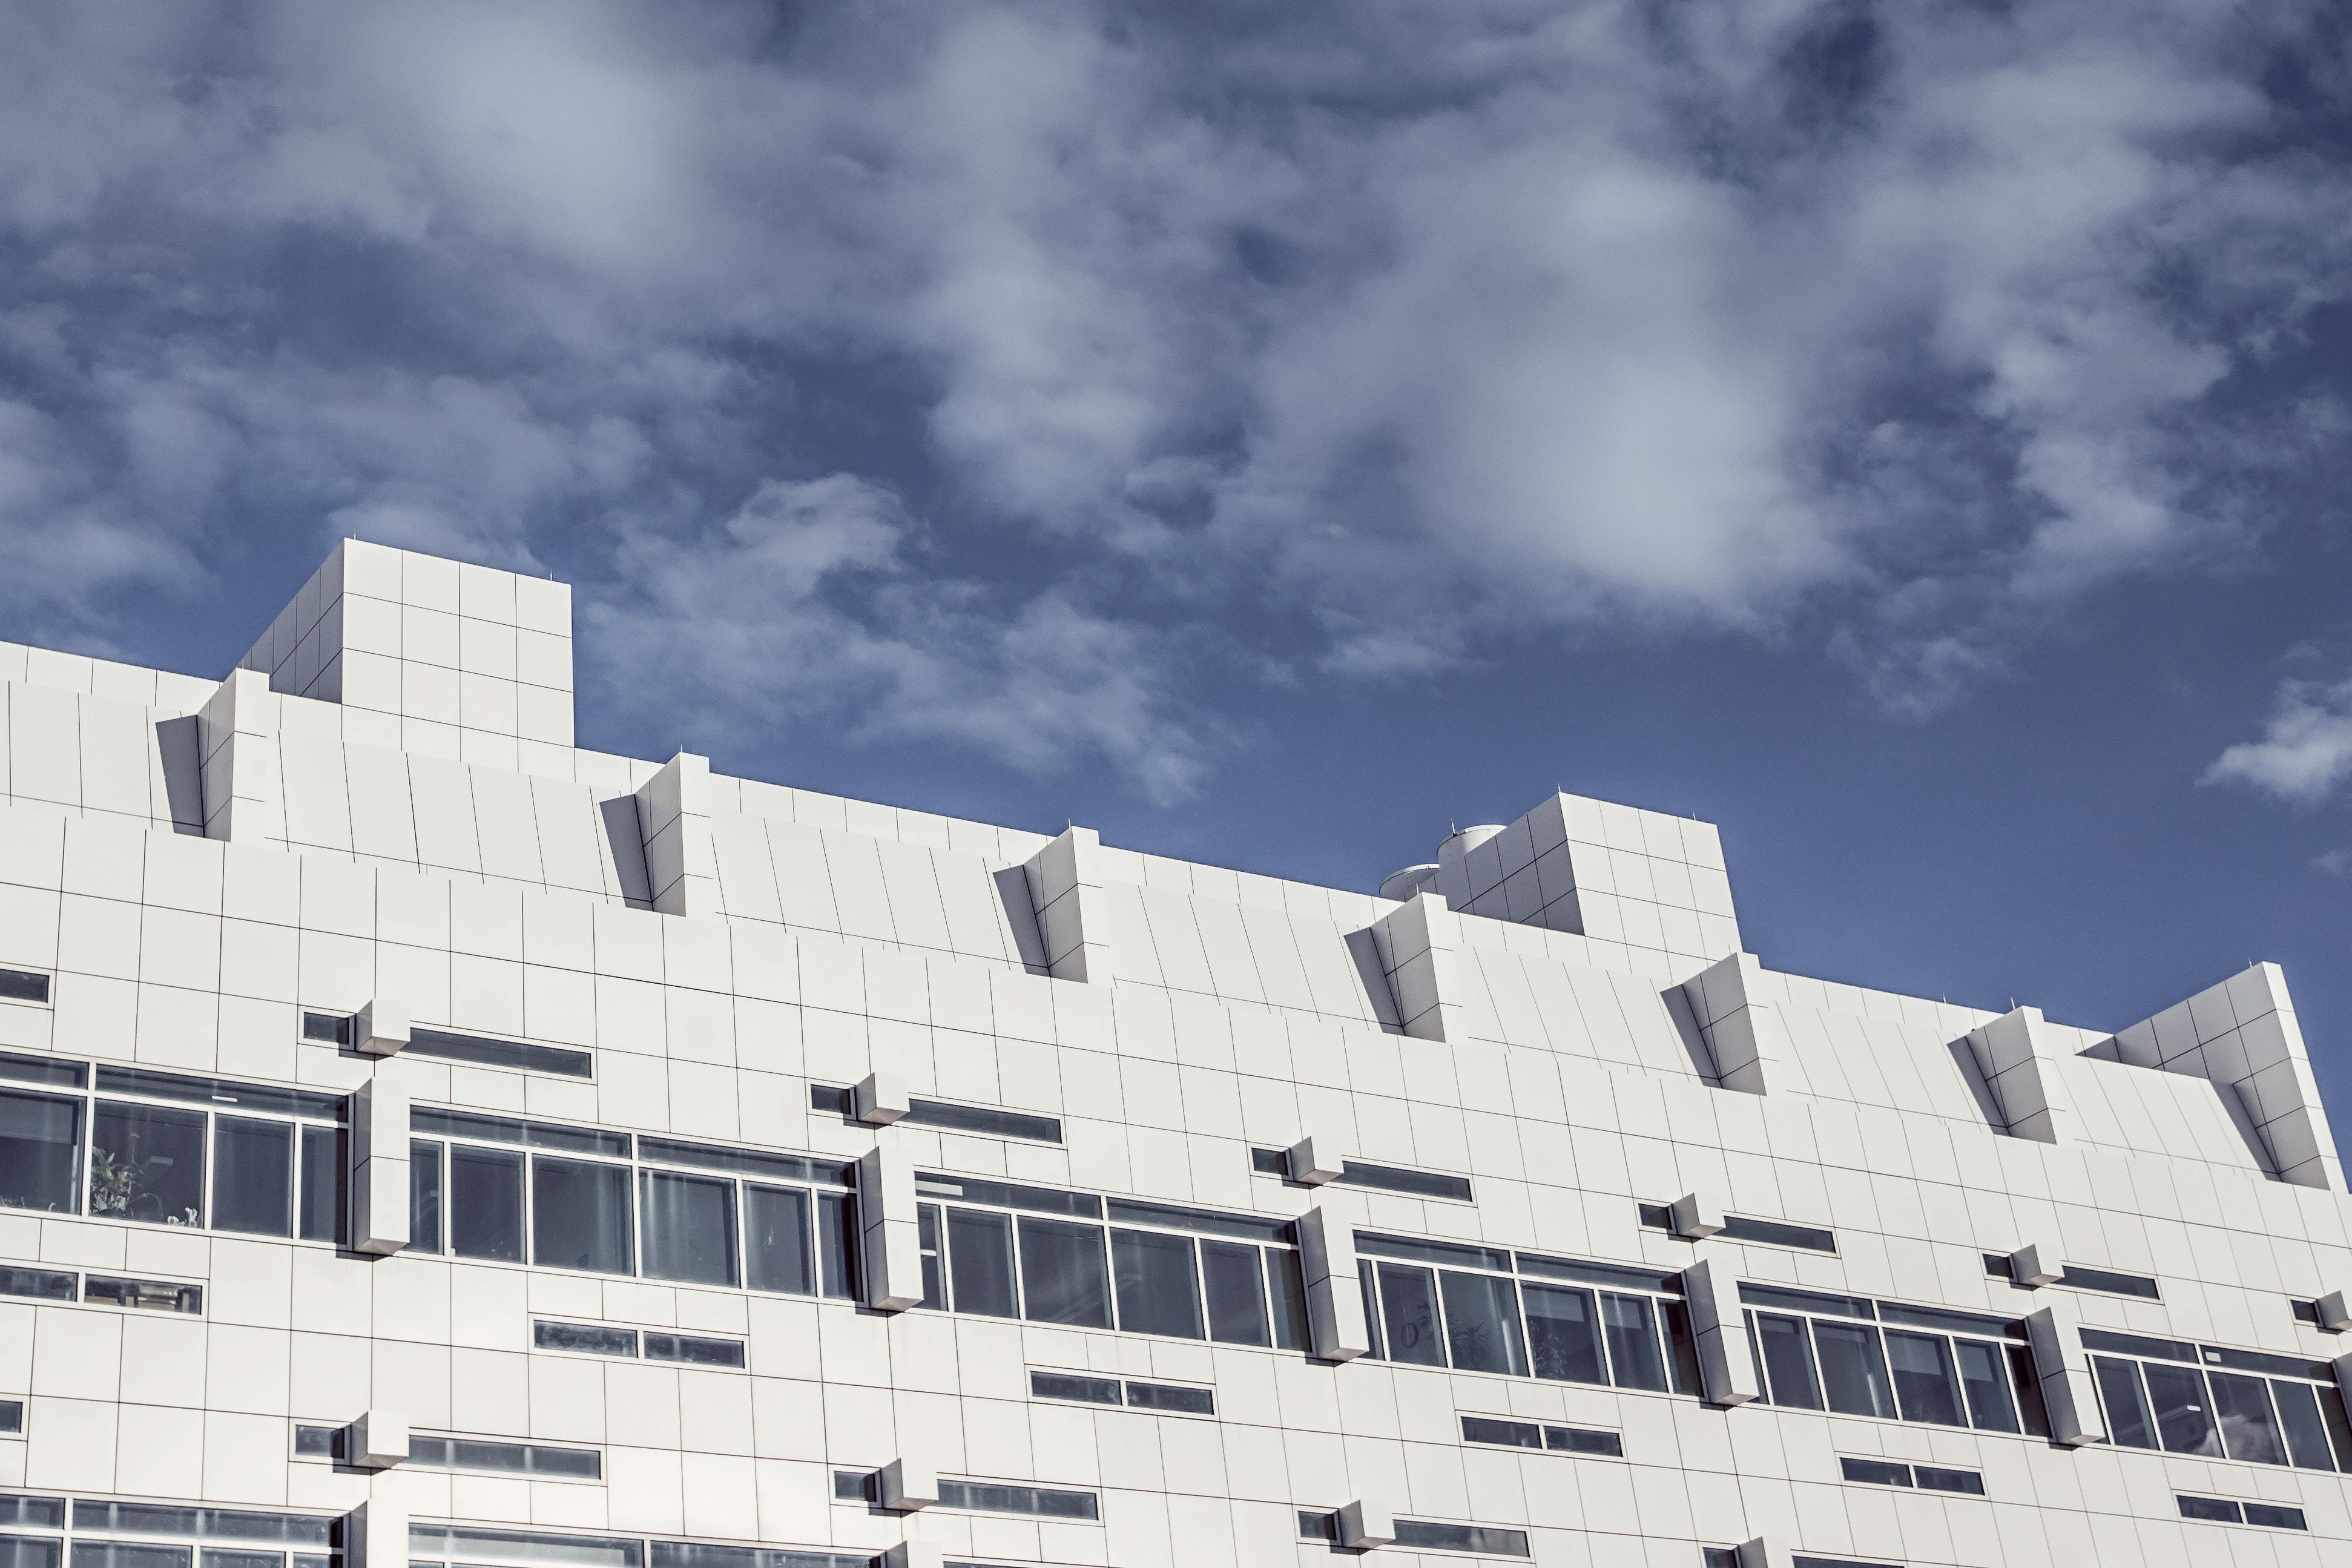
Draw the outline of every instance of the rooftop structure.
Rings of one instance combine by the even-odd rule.
[[[1234,870],[713,773],[704,757],[633,760],[575,747],[570,592],[562,584],[347,540],[223,680],[0,645],[0,1548],[26,1568],[757,1568],[1326,1563],[1717,1564],[2327,1562],[2350,1553],[2352,1205],[2283,973],[2260,963],[2123,1029],[2075,1027],[1771,972],[1743,949],[1725,849],[1710,824],[1559,794],[1507,825],[1463,829],[1370,894]]]

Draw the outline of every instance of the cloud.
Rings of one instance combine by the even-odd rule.
[[[1922,715],[1965,696],[2116,583],[2263,548],[2271,484],[2341,465],[2347,417],[2331,396],[2265,395],[2259,374],[2345,292],[2352,175],[2297,150],[2305,105],[2271,61],[2342,54],[2317,6],[1874,6],[1828,0],[1533,7],[1518,0],[1149,9],[1007,0],[857,7],[423,5],[404,10],[93,1],[0,17],[0,546],[38,567],[0,586],[14,628],[102,640],[131,593],[194,582],[226,541],[363,534],[574,577],[610,630],[676,663],[606,662],[614,697],[654,721],[677,701],[622,689],[674,667],[782,723],[928,739],[1038,770],[1108,758],[1154,799],[1189,788],[1221,744],[1198,650],[1277,681],[1388,682],[1444,674],[1528,639],[1745,635],[1826,649],[1889,711]],[[736,688],[719,666],[729,643],[788,654],[792,691]]]
[[[2232,744],[2219,756],[2202,777],[2203,784],[2240,784],[2289,803],[2309,805],[2326,799],[2352,774],[2352,679],[2334,683],[2294,679],[2283,685],[2261,740]]]

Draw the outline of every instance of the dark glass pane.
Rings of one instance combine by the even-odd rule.
[[[225,1230],[280,1237],[291,1235],[293,1124],[223,1116],[215,1119],[214,1161],[214,1226]]]
[[[1913,1468],[1916,1486],[1922,1489],[1980,1496],[1985,1495],[1984,1480],[1980,1472],[1957,1468],[1919,1465]]]
[[[1925,1335],[1890,1328],[1885,1331],[1885,1348],[1903,1419],[1916,1422],[1958,1426],[1967,1425],[1948,1342],[1943,1337]]]
[[[633,1252],[628,1169],[625,1167],[541,1156],[533,1158],[532,1186],[533,1220],[532,1259],[534,1264],[618,1274],[632,1272]]]
[[[2272,1407],[2266,1380],[2231,1373],[2214,1372],[2210,1374],[2217,1418],[2229,1458],[2241,1461],[2279,1465],[2288,1464],[2287,1449]]]
[[[1543,1430],[1538,1424],[1465,1415],[1461,1420],[1464,1439],[1468,1442],[1540,1449],[1544,1447]]]
[[[68,1214],[75,1209],[81,1102],[0,1089],[0,1207]]]
[[[1912,1487],[1913,1479],[1910,1467],[1905,1463],[1850,1456],[1841,1457],[1842,1476],[1845,1480],[1864,1484]]]
[[[1120,1380],[1033,1371],[1030,1378],[1033,1396],[1037,1398],[1073,1401],[1117,1406],[1123,1403]]]
[[[447,1230],[450,1251],[456,1256],[514,1262],[522,1261],[522,1154],[453,1144],[448,1151]]]
[[[921,1266],[922,1297],[919,1305],[927,1309],[945,1310],[947,1303],[942,1252],[943,1246],[941,1215],[939,1205],[918,1205],[919,1251]]]
[[[1102,1229],[1097,1226],[1025,1216],[1019,1223],[1020,1274],[1026,1318],[1033,1321],[1103,1328],[1111,1327],[1108,1287]]]
[[[1206,1415],[1214,1414],[1213,1392],[1208,1389],[1129,1381],[1126,1384],[1126,1403],[1130,1408],[1151,1409]]]
[[[1547,1447],[1554,1451],[1602,1455],[1622,1458],[1623,1454],[1622,1436],[1618,1432],[1580,1428],[1548,1426],[1544,1428]]]
[[[2014,1345],[2007,1348],[2013,1386],[2017,1393],[2020,1424],[2026,1434],[2045,1438],[2052,1435],[2042,1396],[2037,1370],[2028,1346]]]
[[[199,1560],[203,1568],[284,1568],[285,1556],[282,1552],[262,1552],[248,1550],[224,1550],[207,1547],[202,1551]]]
[[[1972,1425],[1978,1428],[2012,1433],[2021,1430],[2002,1358],[2002,1347],[1977,1341],[1955,1340],[1954,1350]]]
[[[61,1542],[56,1539],[11,1536],[0,1536],[0,1568],[58,1568],[61,1554]]]
[[[1214,1342],[1263,1346],[1270,1342],[1259,1247],[1223,1241],[1203,1240],[1201,1244],[1202,1275],[1210,1338]]]
[[[1524,1287],[1527,1329],[1534,1374],[1540,1378],[1591,1384],[1607,1384],[1607,1375],[1601,1345],[1593,1293],[1572,1288],[1528,1283]]]
[[[1530,1557],[1529,1537],[1523,1531],[1507,1528],[1451,1524],[1398,1519],[1393,1524],[1395,1544],[1402,1547],[1519,1557]]]
[[[1697,1395],[1704,1394],[1703,1376],[1686,1302],[1675,1300],[1661,1300],[1657,1304],[1662,1330],[1666,1342],[1670,1388],[1676,1393]]]
[[[1012,1217],[999,1213],[958,1208],[947,1210],[949,1265],[951,1304],[957,1311],[1007,1317],[1019,1315],[1015,1293]]]
[[[1360,1258],[1357,1264],[1360,1299],[1362,1303],[1368,1357],[1374,1360],[1386,1359],[1386,1351],[1380,1321],[1380,1300],[1374,1265],[1370,1260]]]
[[[1309,1348],[1309,1316],[1300,1254],[1286,1248],[1266,1248],[1265,1253],[1275,1346],[1286,1350],[1302,1351]]]
[[[2109,1441],[2119,1446],[2147,1448],[2157,1447],[2155,1432],[2135,1363],[2105,1357],[2093,1357],[2093,1365],[2107,1419]]]
[[[202,1226],[205,1116],[197,1112],[100,1100],[93,1118],[89,1211],[92,1215],[177,1226]]]
[[[743,1342],[646,1331],[643,1336],[643,1353],[646,1360],[740,1368],[746,1364],[746,1347]]]
[[[645,1274],[647,1278],[732,1287],[738,1283],[735,1241],[736,1214],[735,1183],[720,1178],[646,1170],[640,1173]],[[541,1169],[552,1162],[541,1159]]]
[[[345,1238],[347,1168],[346,1132],[345,1129],[309,1125],[301,1130],[300,1160],[299,1234],[303,1239],[341,1243]]]
[[[442,1144],[418,1140],[410,1145],[411,1197],[411,1233],[406,1250],[437,1255],[443,1248],[442,1224]]]
[[[1893,1419],[1895,1409],[1875,1329],[1864,1325],[1815,1321],[1812,1325],[1827,1407],[1839,1413]]]
[[[854,1196],[820,1192],[815,1196],[815,1237],[823,1294],[829,1299],[855,1299],[858,1292],[856,1263],[858,1243],[856,1202]]]
[[[1467,1274],[1448,1270],[1439,1275],[1452,1363],[1457,1369],[1527,1375],[1527,1358],[1520,1330],[1516,1288],[1511,1280],[1492,1276]]]
[[[1378,1265],[1382,1310],[1381,1319],[1389,1358],[1402,1363],[1443,1366],[1445,1360],[1439,1332],[1433,1271],[1423,1268],[1386,1262]]]
[[[1124,1331],[1198,1339],[1202,1333],[1194,1241],[1190,1237],[1160,1233],[1112,1228],[1108,1233],[1119,1325]]]
[[[2230,1500],[2179,1496],[2177,1500],[2180,1514],[2187,1519],[2209,1521],[2235,1523],[2242,1522],[2242,1516],[2238,1502]]]
[[[2352,1419],[2347,1419],[2346,1405],[2339,1391],[2334,1387],[2321,1387],[2316,1392],[2323,1421],[2327,1428],[2336,1457],[2336,1468],[2340,1470],[2352,1470]]]
[[[2168,1451],[2219,1458],[2224,1456],[2201,1373],[2193,1369],[2147,1363],[2141,1366],[2162,1446]]]
[[[1804,1320],[1779,1315],[1759,1313],[1751,1315],[1767,1377],[1770,1403],[1793,1407],[1820,1410],[1822,1402]]]
[[[2310,1384],[2279,1381],[2271,1384],[2293,1464],[2299,1467],[2331,1471],[2335,1467],[2315,1390]]]
[[[633,1358],[639,1354],[636,1330],[539,1321],[534,1324],[534,1344],[539,1348]]]
[[[2287,1506],[2247,1501],[2242,1505],[2245,1522],[2250,1525],[2302,1531],[2308,1529],[2306,1518],[2302,1510]]]
[[[1601,1298],[1601,1315],[1614,1384],[1622,1387],[1664,1391],[1666,1383],[1650,1299],[1603,1292]]]
[[[192,1550],[183,1547],[81,1540],[75,1542],[70,1559],[73,1568],[190,1568]]]
[[[811,1247],[809,1194],[803,1190],[746,1184],[744,1191],[746,1236],[746,1283],[751,1289],[805,1295],[816,1294]]]

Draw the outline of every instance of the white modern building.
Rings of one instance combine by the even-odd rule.
[[[0,643],[0,1568],[710,1568],[1533,1563],[1550,1568],[2347,1563],[2352,1206],[2283,975],[2260,964],[2121,1030],[1988,1013],[1771,971],[1745,951],[1718,836],[1707,824],[1564,795],[1446,842],[1375,896],[1032,834],[573,747],[570,592],[557,584],[346,542],[223,681]]]

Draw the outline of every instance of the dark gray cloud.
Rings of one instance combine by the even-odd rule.
[[[1,612],[34,634],[104,639],[134,589],[194,584],[224,537],[363,535],[578,577],[612,688],[650,722],[722,710],[964,744],[1032,770],[1104,759],[1156,799],[1192,788],[1217,752],[1203,669],[1376,679],[1455,666],[1506,635],[1791,635],[1838,649],[1885,705],[1925,711],[1999,670],[2086,594],[2263,546],[2263,476],[2342,463],[2342,413],[2328,395],[2243,391],[2345,289],[2347,178],[2310,147],[2308,115],[2343,47],[2319,6],[1799,4],[1109,6],[974,3],[956,5],[20,6],[0,21],[0,461]]]

